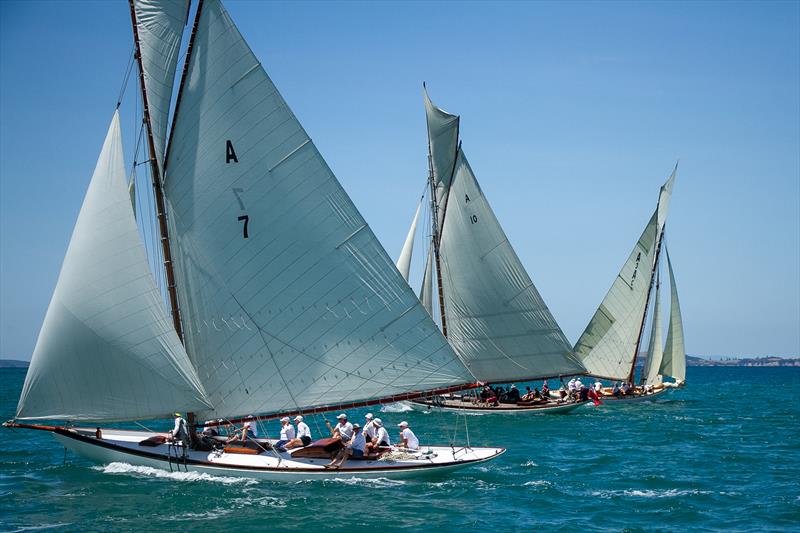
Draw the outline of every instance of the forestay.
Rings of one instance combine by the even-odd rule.
[[[200,417],[229,417],[343,403],[466,383],[472,380],[314,146],[219,2],[208,0],[202,4],[169,152],[165,187],[187,349],[216,409],[199,412]]]
[[[647,357],[642,375],[644,383],[648,385],[655,385],[661,382],[661,378],[659,370],[662,362],[663,352],[662,326],[661,315],[660,290],[660,281],[657,276],[655,296],[653,307],[653,314],[649,344]]]
[[[430,157],[434,183],[436,204],[438,208],[436,224],[441,229],[447,204],[448,192],[454,172],[458,146],[459,126],[460,118],[456,115],[450,114],[433,104],[424,87],[423,91],[426,114]]]
[[[126,181],[118,113],[115,112],[71,238],[52,299],[36,344],[18,405],[17,418],[108,421],[165,417],[176,409],[201,409],[208,407],[202,387],[173,328],[149,269],[145,251],[136,226]]]
[[[433,317],[433,261],[434,251],[433,246],[429,247],[419,298],[423,306],[430,316]]]
[[[448,208],[441,234],[440,255],[449,341],[473,374],[480,380],[490,382],[519,380],[570,374],[584,373],[585,369],[572,354],[570,345],[526,272],[489,205],[463,153],[459,150],[448,202]]]
[[[135,27],[138,40],[155,151],[155,157],[160,169],[163,168],[166,138],[173,87],[182,34],[185,26],[189,10],[189,0],[131,0],[135,17]]]
[[[679,381],[685,381],[686,377],[686,357],[682,319],[676,284],[669,254],[667,253],[667,261],[670,278],[671,298],[670,318],[664,355],[660,368],[660,374],[670,376]]]

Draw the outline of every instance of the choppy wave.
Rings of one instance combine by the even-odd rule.
[[[388,404],[381,407],[380,412],[387,413],[399,413],[413,411],[414,409],[410,405],[400,402]]]
[[[233,484],[241,484],[248,485],[258,483],[254,479],[243,477],[217,476],[201,472],[192,471],[188,472],[172,472],[152,467],[133,465],[121,462],[113,462],[103,466],[99,466],[91,467],[95,470],[108,474],[131,474],[139,476],[170,479],[175,481],[194,482],[209,482],[220,483],[228,485]]]
[[[595,491],[591,493],[593,497],[610,498],[623,496],[645,498],[673,498],[690,495],[712,494],[712,492],[693,489],[687,489],[683,490],[677,489],[666,489],[662,490],[648,489],[625,489],[627,490],[604,491]]]
[[[400,480],[394,480],[387,478],[372,478],[368,479],[352,477],[349,478],[337,477],[328,478],[305,480],[299,480],[294,483],[297,484],[312,484],[321,483],[325,484],[329,483],[336,484],[359,486],[388,487],[405,485],[407,482]]]

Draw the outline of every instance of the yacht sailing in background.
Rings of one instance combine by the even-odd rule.
[[[624,383],[630,386],[630,394],[614,394],[616,388],[604,388],[607,399],[631,400],[650,398],[675,386],[682,386],[685,382],[686,361],[682,321],[674,275],[665,246],[665,226],[678,164],[661,189],[656,209],[620,272],[575,346],[575,351],[592,376]],[[671,307],[666,349],[661,345],[661,326],[659,269],[662,247],[667,255],[671,288]],[[642,373],[641,387],[634,387],[636,363],[647,319],[647,311],[651,296],[655,298],[652,307],[654,311],[646,366]],[[663,383],[662,376],[674,377],[675,382]]]
[[[586,374],[586,369],[573,353],[570,345],[520,261],[482,191],[461,147],[459,139],[460,117],[449,113],[434,105],[424,90],[429,146],[429,201],[430,238],[420,298],[431,316],[435,316],[433,301],[438,302],[438,316],[443,333],[476,380],[487,384],[529,381],[568,375]],[[433,407],[457,411],[532,413],[537,412],[565,412],[580,406],[583,402],[533,401],[494,405],[479,401],[476,395],[448,395],[411,402],[425,409]],[[420,203],[398,262],[398,266],[407,280],[414,235],[420,215]]]
[[[70,426],[77,421],[100,423],[166,418],[176,409],[210,421],[206,426],[270,419],[281,413],[314,413],[396,401],[471,387],[472,377],[441,334],[349,198],[218,0],[198,2],[170,130],[168,122],[178,51],[189,12],[189,1],[132,0],[130,5],[154,189],[171,313],[165,308],[139,235],[124,170],[119,113],[115,112],[83,204],[28,370],[15,418],[7,426],[49,431],[66,447],[100,462],[122,461],[136,465],[287,480],[327,477],[408,477],[423,472],[451,470],[500,456],[502,448],[431,446],[398,454],[386,448],[332,471],[323,467],[329,458],[329,442],[288,451],[275,448],[269,439],[252,439],[250,448],[229,448],[216,441],[205,449],[167,440],[165,433]],[[67,426],[36,425],[22,421],[62,420]]]

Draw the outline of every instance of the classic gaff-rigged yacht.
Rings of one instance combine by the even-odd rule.
[[[276,451],[267,439],[247,448],[212,447],[206,451],[167,441],[165,433],[96,428],[101,423],[161,419],[176,410],[192,412],[188,419],[238,421],[250,413],[261,413],[255,420],[273,418],[277,412],[315,413],[414,398],[428,391],[445,393],[470,387],[472,378],[402,277],[325,162],[218,0],[201,0],[197,5],[167,145],[169,111],[179,46],[189,12],[189,1],[132,0],[130,4],[153,185],[172,318],[166,310],[138,230],[124,167],[119,112],[115,112],[84,200],[29,367],[14,420],[8,426],[49,431],[66,447],[94,460],[285,480],[331,477],[402,477],[454,469],[495,458],[506,450],[492,447],[423,446],[420,451],[386,451],[346,462],[340,470],[326,470],[330,441],[287,452]],[[64,425],[39,425],[42,420],[65,421]]]
[[[659,269],[662,246],[666,253],[664,241],[666,220],[677,168],[677,164],[671,175],[661,188],[656,209],[626,262],[575,346],[575,352],[593,377],[634,384],[636,363],[646,323],[649,304],[654,291],[653,316],[646,363],[641,375],[640,386],[633,386],[629,395],[614,395],[611,387],[603,388],[603,400],[635,401],[652,399],[675,387],[685,384],[686,361],[682,320],[672,265],[666,252],[671,285],[671,312],[666,347],[662,346]],[[673,377],[674,382],[663,382],[663,376]]]
[[[424,90],[429,146],[429,169],[430,209],[427,217],[431,222],[430,239],[420,298],[426,309],[434,317],[434,276],[437,284],[438,315],[443,333],[476,380],[487,384],[531,381],[566,375],[586,374],[586,369],[574,355],[570,345],[521,263],[483,193],[470,167],[459,141],[459,116],[448,113],[434,105]],[[476,397],[468,395],[442,395],[411,401],[411,405],[419,409],[441,409],[459,412],[512,413],[568,412],[586,403],[551,399],[493,406],[476,401]],[[414,237],[423,204],[421,200],[397,263],[402,276],[408,280]]]

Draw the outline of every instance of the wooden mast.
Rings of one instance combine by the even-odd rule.
[[[146,127],[153,187],[160,233],[168,291],[174,327],[180,341],[184,342],[181,318],[178,301],[171,251],[169,241],[169,236],[159,163],[157,159],[152,131],[152,127],[141,53],[134,2],[134,0],[129,0],[135,47],[135,56],[139,70],[139,77],[143,100],[143,116]]]
[[[648,288],[645,307],[634,353],[633,360],[628,378],[628,382],[632,384],[634,380],[635,374],[636,363],[645,326],[647,314],[647,303],[649,302],[652,289],[656,278],[656,274],[665,227],[665,224],[658,237],[656,252],[653,265],[651,272],[651,280]]]
[[[438,226],[438,217],[439,207],[436,198],[436,192],[435,181],[432,162],[432,156],[429,142],[429,154],[428,158],[429,166],[429,180],[431,191],[431,201],[433,208],[433,214],[432,219],[433,223],[432,242],[434,249],[434,257],[437,279],[438,296],[442,326],[442,333],[447,338],[447,327],[445,311],[444,299],[440,261],[439,246],[440,238]]]

